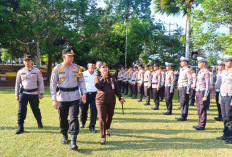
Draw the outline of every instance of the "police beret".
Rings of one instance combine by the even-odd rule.
[[[180,61],[183,62],[181,61],[187,62],[190,60],[186,57],[181,56]]]
[[[205,58],[201,57],[197,57],[198,62],[205,62],[206,64],[207,60]]]
[[[71,48],[66,48],[68,49],[64,49],[62,52],[62,55],[75,55],[74,50]]]
[[[24,61],[27,60],[33,60],[33,57],[31,55],[27,55],[24,57]]]
[[[94,60],[90,60],[89,59],[88,64],[96,64],[96,61]]]

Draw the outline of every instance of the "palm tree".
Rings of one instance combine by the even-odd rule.
[[[194,4],[197,5],[201,2],[200,1],[194,0],[154,0],[155,8],[156,8],[156,12],[160,12],[162,14],[166,13],[168,15],[177,15],[181,13],[184,15],[182,16],[186,15],[186,42],[185,57],[189,57],[190,47],[190,25],[191,13]]]

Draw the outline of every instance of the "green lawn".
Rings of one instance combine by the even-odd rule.
[[[206,129],[205,131],[196,131],[191,127],[197,124],[198,119],[196,107],[190,107],[188,121],[184,122],[178,122],[174,119],[180,115],[179,104],[175,98],[174,105],[173,115],[169,116],[162,115],[166,110],[165,103],[162,102],[159,111],[150,110],[151,106],[144,106],[135,100],[126,98],[125,111],[125,115],[122,114],[121,105],[117,102],[113,121],[111,131],[112,136],[107,138],[107,144],[103,146],[99,144],[100,140],[99,125],[97,120],[96,130],[99,132],[95,134],[89,132],[87,128],[81,129],[78,138],[79,151],[75,151],[69,150],[69,145],[63,145],[60,143],[62,136],[59,132],[59,125],[58,114],[56,110],[52,108],[52,103],[49,91],[46,91],[45,98],[41,100],[40,107],[43,119],[44,129],[38,129],[36,121],[29,106],[25,126],[26,133],[19,135],[14,134],[17,128],[17,114],[18,104],[14,96],[14,89],[0,89],[0,156],[86,156],[159,156],[198,156],[232,156],[232,145],[225,145],[223,141],[216,141],[215,138],[222,135],[223,122],[216,122],[213,118],[217,116],[216,103],[211,103]],[[87,125],[90,123],[87,120]]]

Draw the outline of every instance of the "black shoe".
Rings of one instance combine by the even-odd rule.
[[[137,102],[142,102],[142,100],[137,100]]]
[[[42,123],[38,123],[38,128],[41,129],[43,128],[43,124]]]
[[[194,104],[190,104],[189,106],[194,106]]]
[[[149,103],[146,103],[142,105],[147,106],[151,104]]]
[[[195,126],[193,126],[194,129],[199,130],[205,130],[205,127]]]
[[[17,131],[16,130],[15,134],[20,134],[24,132],[24,127],[21,125],[19,125]]]
[[[180,110],[181,108],[182,107],[177,108]]]
[[[172,115],[172,113],[170,112],[165,112],[164,115]]]
[[[224,136],[220,136],[222,137],[217,137],[216,140],[226,140],[228,139]]]
[[[159,108],[157,107],[154,107],[150,109],[154,110],[159,110]]]
[[[232,138],[228,138],[225,142],[225,144],[232,144]]]
[[[98,132],[93,128],[90,128],[89,131],[93,133],[94,133]]]
[[[187,119],[183,117],[179,117],[181,118],[176,118],[178,122],[179,121],[186,121]]]
[[[78,146],[76,144],[77,135],[71,135],[70,149],[75,150],[79,149],[78,148]]]
[[[64,134],[61,142],[63,144],[68,144],[68,135],[66,134]]]
[[[215,117],[213,118],[217,121],[223,121],[223,119],[218,117]]]
[[[101,145],[104,145],[106,142],[106,138],[101,138]]]
[[[80,128],[84,128],[84,126],[85,125],[81,124]]]
[[[111,136],[111,134],[109,133],[107,134],[105,135],[107,136]]]

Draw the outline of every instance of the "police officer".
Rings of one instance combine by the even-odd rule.
[[[218,111],[218,117],[213,118],[217,121],[222,121],[222,117],[221,108],[219,102],[220,89],[222,81],[222,73],[224,72],[225,68],[225,63],[221,61],[216,62],[218,63],[218,69],[217,76],[215,84],[216,98],[217,107]]]
[[[191,69],[192,81],[190,91],[190,106],[194,106],[195,100],[195,96],[196,90],[195,89],[196,87],[197,75],[194,68]]]
[[[42,74],[38,68],[33,67],[33,57],[29,55],[27,55],[24,59],[24,61],[25,67],[19,70],[17,74],[15,86],[15,90],[16,100],[19,101],[18,118],[18,130],[14,133],[16,134],[20,134],[24,132],[24,121],[26,117],[27,111],[27,107],[28,101],[29,101],[31,108],[35,118],[36,118],[38,126],[38,128],[43,128],[42,121],[41,113],[39,107],[39,98],[42,99],[44,96],[44,84]],[[37,93],[40,93],[39,97]],[[39,88],[39,92],[38,91]]]
[[[104,62],[101,68],[101,74],[96,76],[94,81],[97,89],[96,103],[99,119],[100,126],[101,140],[101,144],[105,144],[106,140],[106,136],[110,136],[109,130],[111,125],[112,119],[113,118],[116,101],[116,99],[115,95],[117,95],[119,99],[119,101],[123,104],[125,101],[122,97],[116,81],[115,80],[114,76],[109,74],[109,69],[107,63]]]
[[[165,89],[164,90],[165,86],[164,88],[165,80],[165,69],[164,71],[163,67],[159,67],[161,74],[161,85],[159,93],[160,99],[160,101],[163,101],[164,97]]]
[[[144,104],[145,106],[150,105],[150,97],[151,83],[151,74],[150,69],[149,71],[150,66],[148,63],[145,67],[145,71],[146,70],[144,74],[144,92],[146,99],[146,103]]]
[[[143,66],[141,65],[139,65],[139,70],[137,80],[138,90],[139,96],[139,100],[136,101],[141,102],[142,102],[143,92],[144,86],[143,88],[144,78],[144,73]]]
[[[117,82],[120,89],[121,91],[121,81],[122,83],[121,74],[122,72],[120,68],[118,70],[117,78]]]
[[[187,120],[189,103],[189,98],[191,82],[191,72],[188,66],[189,59],[184,57],[181,57],[180,59],[181,63],[181,67],[179,75],[178,83],[179,95],[180,99],[181,111],[182,113],[180,118],[177,118],[178,121],[185,121]]]
[[[129,97],[132,97],[133,95],[133,91],[132,78],[134,71],[133,72],[133,67],[130,66],[129,70],[128,79],[128,83],[130,91],[130,93]]]
[[[131,83],[133,88],[133,99],[136,99],[137,97],[138,92],[137,83],[138,71],[138,67],[136,66],[134,66],[134,71],[131,79]]]
[[[206,65],[206,70],[209,72],[210,76],[210,90],[207,101],[207,110],[209,110],[210,102],[211,88],[212,90],[213,84],[213,73],[211,71],[211,67],[208,65]]]
[[[154,64],[154,70],[152,78],[152,88],[153,98],[155,105],[156,106],[150,109],[157,110],[159,110],[159,106],[160,100],[159,101],[160,91],[162,79],[161,71],[159,70],[159,66],[158,64]]]
[[[205,68],[207,60],[201,57],[197,57],[198,63],[198,67],[200,70],[198,73],[197,77],[196,90],[196,99],[197,109],[199,118],[198,125],[192,127],[196,129],[197,130],[205,130],[206,123],[207,117],[207,101],[210,90],[210,75],[208,71]]]
[[[123,94],[128,95],[128,83],[129,77],[129,73],[127,68],[125,68],[125,71],[123,75],[123,81],[125,93]]]
[[[225,59],[225,65],[227,69],[223,72],[222,77],[222,81],[220,89],[219,103],[221,104],[221,108],[222,116],[224,124],[223,136],[215,138],[218,140],[226,140],[225,144],[232,144],[232,85],[231,87],[232,81],[232,56],[226,56]]]
[[[80,67],[73,63],[75,53],[74,53],[73,49],[69,48],[62,50],[62,53],[63,63],[59,64],[55,66],[52,72],[50,83],[50,89],[53,102],[53,107],[59,111],[60,127],[61,132],[63,135],[62,144],[67,144],[68,142],[68,136],[67,134],[68,130],[71,135],[71,139],[70,148],[73,149],[78,149],[78,147],[76,143],[77,136],[79,132],[79,123],[78,119],[79,109],[79,102],[80,98],[79,87],[82,94],[82,99],[83,103],[86,103],[86,91],[85,80],[83,76],[83,74]],[[69,124],[67,118],[69,114],[70,119]]]
[[[96,86],[95,88],[94,80],[97,74],[94,71],[96,67],[96,61],[94,60],[89,60],[88,63],[87,68],[88,66],[88,70],[84,71],[83,74],[85,81],[87,94],[86,95],[86,103],[81,102],[81,113],[80,117],[81,121],[81,128],[84,128],[85,122],[86,124],[88,109],[90,104],[90,108],[91,114],[90,119],[89,130],[94,133],[96,133],[95,127],[97,115],[97,111],[95,101],[97,90]]]
[[[174,73],[172,69],[172,65],[174,64],[171,63],[165,62],[166,68],[167,72],[166,70],[165,85],[165,98],[166,100],[167,112],[163,114],[165,115],[172,115],[172,101],[174,93]]]

